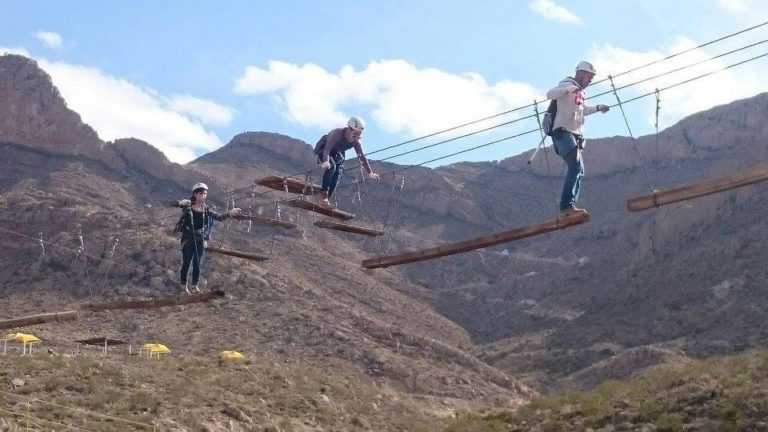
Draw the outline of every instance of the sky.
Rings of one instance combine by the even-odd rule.
[[[595,0],[374,1],[362,0],[199,1],[101,0],[58,1],[0,0],[0,52],[18,53],[34,59],[49,74],[69,106],[106,141],[127,137],[141,138],[161,150],[171,161],[185,163],[219,148],[243,131],[267,131],[287,135],[314,144],[321,136],[356,114],[365,120],[364,148],[374,161],[386,158],[395,163],[438,165],[460,161],[499,160],[537,147],[541,135],[532,133],[447,158],[443,156],[535,129],[536,119],[528,119],[418,151],[411,150],[533,114],[532,107],[384,151],[378,150],[538,101],[545,110],[544,93],[573,72],[578,61],[590,60],[598,70],[596,81],[668,55],[768,21],[764,0],[626,0],[618,2]],[[768,66],[768,56],[660,93],[659,126],[662,130],[694,112],[768,91],[768,81],[761,77]],[[768,39],[768,25],[616,79],[617,87],[701,61],[700,65],[618,91],[622,101],[768,52],[768,42],[713,60],[722,53]],[[627,120],[635,137],[655,132],[656,99],[650,96],[625,105]],[[630,134],[617,106],[607,114],[588,117],[585,133],[591,138]],[[610,93],[587,103],[617,104],[616,96]],[[606,81],[587,90],[592,95],[611,89]]]

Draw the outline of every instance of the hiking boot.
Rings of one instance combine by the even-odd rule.
[[[197,286],[199,285],[195,285],[192,287],[195,292],[198,293],[202,293],[201,289]]]
[[[181,285],[182,294],[191,294],[191,293],[187,284],[186,283]]]
[[[588,212],[584,209],[578,208],[574,206],[571,206],[561,210],[561,215],[564,216],[569,216],[574,215],[580,213],[584,213]]]

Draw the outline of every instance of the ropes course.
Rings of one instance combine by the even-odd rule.
[[[251,233],[253,224],[269,225],[293,230],[298,224],[281,218],[281,203],[296,208],[298,220],[299,210],[311,211],[315,227],[364,235],[373,238],[379,251],[388,253],[401,204],[406,171],[539,132],[541,138],[528,163],[543,149],[554,202],[556,194],[538,106],[541,101],[531,103],[466,122],[372,151],[368,155],[377,154],[457,131],[531,108],[535,112],[473,130],[381,158],[379,162],[390,161],[506,127],[535,119],[535,128],[527,129],[419,162],[397,167],[380,175],[393,178],[386,216],[378,224],[373,206],[370,202],[369,180],[364,177],[360,161],[348,169],[359,169],[361,175],[352,182],[339,185],[338,189],[352,188],[353,203],[358,204],[370,220],[371,228],[349,223],[357,215],[334,207],[321,206],[315,203],[315,193],[322,187],[312,182],[312,169],[285,176],[275,175],[259,179],[253,185],[225,191],[227,207],[237,199],[250,199],[249,214],[234,216],[234,220],[248,223],[247,233]],[[628,104],[652,96],[656,98],[656,144],[658,152],[658,120],[660,93],[766,57],[768,53],[760,54],[678,82],[661,87],[650,92],[626,98],[619,95],[626,90],[767,43],[768,39],[748,44],[726,52],[621,85],[616,85],[615,78],[657,65],[691,52],[768,25],[767,21],[759,24],[615,74],[591,84],[610,83],[610,90],[591,96],[587,101],[612,93],[617,103],[607,106],[619,108],[634,148],[650,194],[628,200],[627,207],[630,211],[638,211],[763,181],[768,179],[768,168],[759,167],[748,171],[682,186],[665,191],[656,190],[643,161],[624,108]],[[81,226],[76,236],[60,238],[59,242],[76,241],[79,246],[75,249],[44,241],[42,231],[37,238],[1,228],[4,232],[25,237],[39,244],[44,258],[47,248],[64,248],[76,254],[69,267],[82,263],[90,296],[95,295],[88,262],[94,259],[107,262],[101,293],[105,289],[110,271],[122,265],[115,258],[120,239],[161,228],[167,218],[178,217],[178,213],[158,215],[151,219],[144,209],[113,219],[115,225],[136,223],[136,229],[124,228],[103,236],[95,235],[88,238],[89,244],[105,241],[106,257],[97,257],[86,252],[86,244]],[[383,267],[444,256],[563,229],[588,222],[589,214],[572,218],[558,216],[555,208],[555,217],[551,220],[530,226],[517,228],[488,236],[415,252],[382,256],[365,260],[362,265],[367,268]],[[266,260],[269,255],[238,251],[222,247],[223,237],[217,246],[206,246],[205,251],[252,260]],[[261,208],[275,206],[275,218],[261,216]],[[284,192],[284,197],[275,200],[268,197],[275,191]],[[316,220],[315,213],[332,218],[325,220]],[[149,227],[140,227],[140,222],[150,223]],[[276,241],[273,234],[270,255]],[[253,207],[258,207],[258,214],[253,214]],[[385,246],[380,237],[387,238]],[[304,175],[304,181],[295,179]],[[257,198],[267,200],[257,203]],[[247,190],[249,195],[240,195]]]

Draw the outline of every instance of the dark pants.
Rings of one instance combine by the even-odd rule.
[[[330,168],[324,172],[322,184],[322,190],[328,191],[329,197],[332,196],[339,182],[343,176],[344,168],[343,164],[344,162],[344,156],[339,153],[329,155]],[[321,162],[319,158],[317,159]]]
[[[194,241],[190,238],[182,241],[182,263],[180,279],[182,284],[186,284],[189,271],[190,264],[192,264],[192,284],[197,285],[199,280],[200,270],[205,252],[204,249],[203,241]]]

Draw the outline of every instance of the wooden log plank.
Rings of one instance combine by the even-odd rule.
[[[288,203],[295,207],[325,215],[326,216],[333,217],[338,219],[347,220],[353,219],[356,215],[344,211],[312,203],[312,202],[304,200],[293,200]]]
[[[260,216],[252,215],[239,215],[235,216],[232,216],[233,219],[238,220],[243,220],[252,221],[257,223],[268,224],[282,227],[287,229],[291,229],[296,228],[297,225],[293,223],[276,219],[268,218]]]
[[[564,229],[568,227],[585,223],[590,220],[589,213],[582,212],[562,217],[537,224],[518,228],[486,236],[417,251],[376,257],[364,260],[361,266],[371,269],[396,265],[432,259],[505,243],[545,233]]]
[[[263,261],[268,259],[268,257],[263,255],[249,253],[217,247],[209,246],[205,248],[205,251],[210,252],[247,259],[255,261]]]
[[[0,321],[0,329],[6,329],[22,327],[52,322],[61,322],[74,321],[78,319],[80,314],[75,310],[69,311],[51,313],[47,313],[4,320]]]
[[[256,184],[280,191],[284,191],[286,184],[289,192],[297,194],[303,194],[310,195],[312,191],[316,192],[322,189],[321,185],[307,183],[303,181],[291,178],[285,178],[277,175],[273,175],[256,180]]]
[[[335,222],[326,220],[314,222],[314,225],[323,228],[352,233],[357,234],[372,236],[379,236],[384,235],[384,231],[370,229],[363,227]]]
[[[136,309],[149,309],[205,302],[222,297],[226,294],[220,290],[206,292],[189,295],[183,295],[147,300],[125,301],[118,301],[99,303],[87,303],[80,306],[79,309],[95,312],[113,310]]]
[[[629,212],[634,212],[695,198],[728,190],[768,180],[768,166],[761,166],[733,174],[713,178],[693,183],[688,184],[643,196],[635,197],[627,200],[627,208]]]

